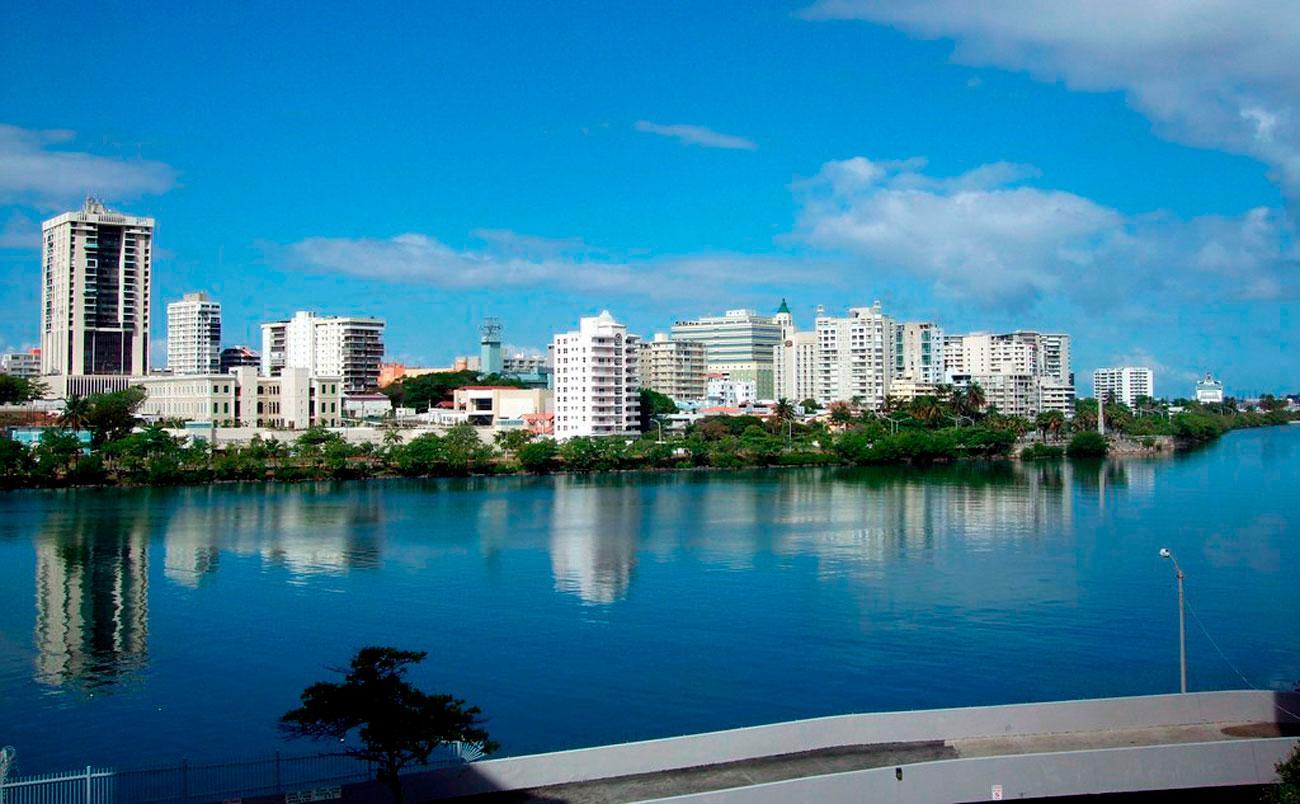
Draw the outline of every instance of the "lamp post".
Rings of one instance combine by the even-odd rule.
[[[1185,631],[1184,596],[1183,581],[1184,575],[1171,551],[1166,548],[1161,548],[1159,552],[1160,557],[1171,560],[1175,569],[1178,589],[1179,611],[1180,686],[1182,694],[1187,692],[1187,683]]]

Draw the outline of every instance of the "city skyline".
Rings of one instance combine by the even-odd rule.
[[[879,300],[900,320],[938,321],[949,332],[1032,330],[1071,332],[1082,395],[1096,366],[1145,365],[1170,393],[1209,371],[1226,379],[1234,395],[1290,391],[1297,367],[1291,321],[1294,298],[1295,117],[1284,60],[1267,47],[1254,74],[1238,75],[1228,58],[1193,72],[1212,92],[1157,96],[1151,52],[1179,66],[1230,41],[1242,25],[1291,35],[1284,16],[1264,8],[1249,21],[1206,7],[1197,20],[1223,15],[1222,32],[1115,6],[1107,14],[1151,35],[1100,43],[1072,30],[1071,11],[1038,12],[1034,27],[911,6],[766,4],[739,11],[627,8],[617,21],[574,10],[436,9],[415,23],[365,11],[345,40],[335,40],[329,10],[293,37],[259,74],[201,43],[195,53],[176,51],[173,26],[243,27],[231,9],[194,10],[138,31],[108,8],[89,12],[98,30],[117,32],[128,46],[110,49],[76,30],[55,36],[25,8],[5,9],[6,28],[32,34],[4,49],[0,64],[26,79],[0,88],[0,263],[3,351],[35,346],[39,330],[40,221],[99,194],[110,208],[157,220],[153,299],[156,313],[186,292],[206,290],[223,303],[224,344],[258,345],[258,325],[304,310],[386,318],[389,356],[410,364],[443,364],[472,350],[481,318],[500,316],[508,345],[538,349],[580,317],[606,309],[647,339],[673,322],[746,306],[770,316],[783,296],[804,328],[818,303],[837,311]],[[125,104],[131,81],[87,91],[75,80],[89,61],[102,71],[149,76],[156,106]],[[341,74],[360,65],[390,74],[431,76],[427,83],[401,78],[367,96],[371,83]],[[191,89],[213,65],[239,75],[196,105]],[[336,78],[347,115],[315,87]],[[154,321],[151,364],[162,365],[164,331]],[[567,41],[588,45],[560,55],[548,48]]]

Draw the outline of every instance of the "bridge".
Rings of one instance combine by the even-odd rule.
[[[1175,790],[1229,789],[1268,784],[1277,778],[1273,767],[1291,753],[1300,734],[1300,696],[1266,691],[1229,691],[837,716],[679,737],[486,761],[404,777],[408,800],[450,800],[480,802],[601,802],[668,801],[695,804],[807,801],[953,802]],[[363,797],[365,791],[344,789],[344,800]]]

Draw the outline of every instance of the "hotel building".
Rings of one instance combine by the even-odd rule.
[[[639,378],[638,363],[640,338],[627,333],[625,326],[617,322],[607,310],[598,316],[581,318],[578,330],[554,335],[552,340],[554,397],[554,430],[557,440],[586,436],[632,435],[639,431]]]

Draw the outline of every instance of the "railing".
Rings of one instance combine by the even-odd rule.
[[[7,778],[0,787],[0,801],[4,804],[70,804],[74,802],[88,804],[114,804],[117,800],[114,794],[114,772],[110,769],[96,769],[88,765],[83,771],[78,771]]]
[[[273,756],[248,760],[213,763],[193,763],[183,760],[177,765],[122,771],[87,766],[84,770],[16,777],[0,781],[0,804],[197,804],[323,788],[374,780],[375,764],[341,754],[321,754],[284,756],[277,752]],[[454,766],[482,757],[481,749],[472,744],[450,743],[439,749],[425,766],[413,766],[408,770],[415,772]]]

